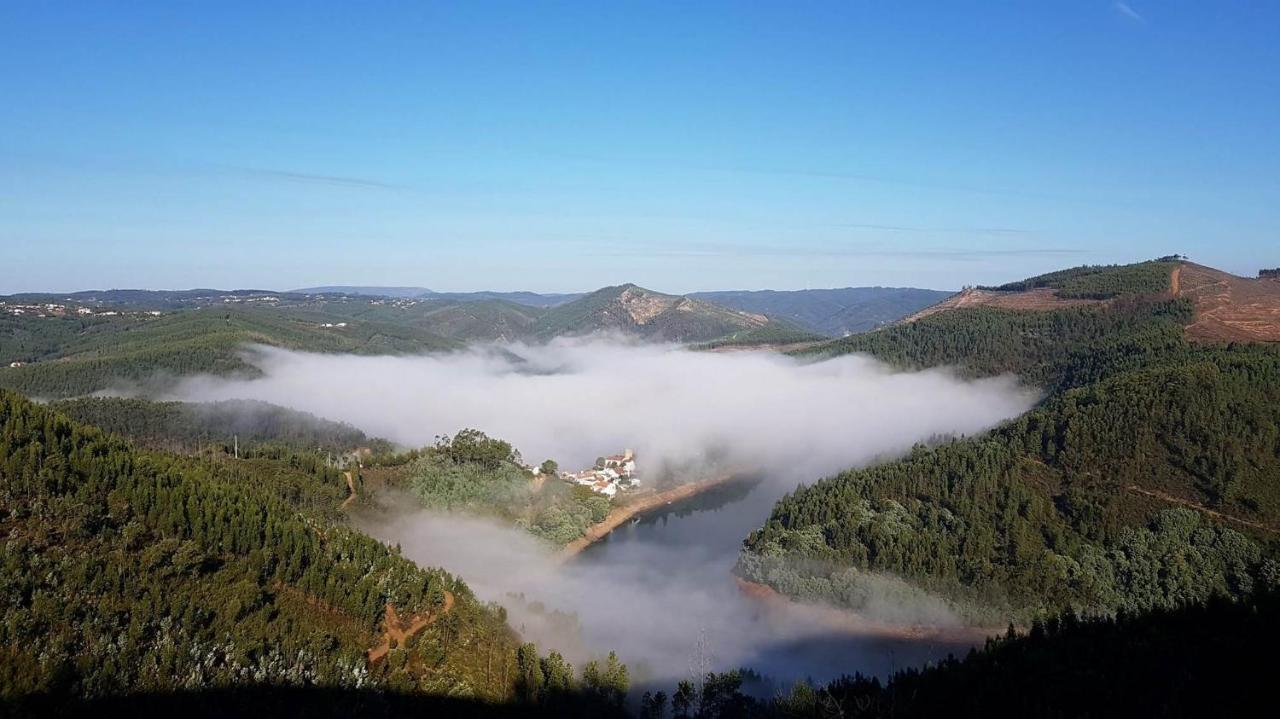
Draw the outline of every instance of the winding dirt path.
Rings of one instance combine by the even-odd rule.
[[[353,477],[351,471],[345,471],[344,475],[349,491],[349,496],[344,500],[340,506],[341,511],[346,509],[357,499],[357,492],[354,483]]]
[[[399,617],[393,604],[387,602],[385,609],[383,641],[367,652],[368,663],[372,665],[384,658],[389,652],[394,640],[395,646],[404,646],[405,642],[452,610],[455,603],[455,596],[450,592],[445,590],[443,607],[437,612],[430,612],[410,618],[407,627]]]
[[[1280,533],[1280,529],[1272,526],[1243,519],[1222,513],[1195,502],[1177,497],[1161,491],[1142,488],[1135,485],[1126,486],[1126,490],[1190,508],[1224,521],[1230,522],[1271,533]]]

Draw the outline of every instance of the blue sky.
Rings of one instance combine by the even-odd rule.
[[[118,287],[294,287],[318,284],[420,285],[443,290],[487,289],[580,290],[629,281],[662,290],[902,285],[944,288],[1007,280],[1072,264],[1130,261],[1172,252],[1243,274],[1280,260],[1280,2],[1117,2],[491,3],[7,2],[0,17],[0,292]]]

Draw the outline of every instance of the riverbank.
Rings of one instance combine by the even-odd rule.
[[[868,638],[900,640],[956,645],[978,646],[984,644],[988,637],[1004,634],[1007,628],[932,624],[897,624],[874,620],[849,609],[798,601],[780,593],[768,585],[754,582],[735,576],[735,581],[741,593],[769,608],[800,609],[830,627],[833,632]]]
[[[674,502],[685,500],[729,483],[742,477],[740,473],[729,473],[715,478],[685,484],[666,490],[632,496],[627,503],[611,510],[604,520],[590,526],[582,536],[565,545],[560,551],[558,557],[561,562],[569,560],[631,519]]]

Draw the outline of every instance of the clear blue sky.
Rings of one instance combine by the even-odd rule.
[[[7,0],[0,5],[0,292],[119,287],[293,287],[317,284],[420,285],[438,289],[582,290],[629,280],[661,290],[819,287],[879,284],[939,287],[1007,280],[1066,265],[1130,261],[1175,251],[1240,274],[1280,264],[1280,2],[1063,2],[492,3],[34,2]]]

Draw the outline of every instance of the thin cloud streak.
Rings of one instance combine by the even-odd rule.
[[[289,182],[321,184],[335,186],[375,189],[398,190],[407,189],[403,186],[369,179],[297,172],[265,168],[237,166],[216,166],[221,169],[254,179],[280,180]]]
[[[1146,18],[1136,11],[1126,2],[1115,2],[1113,8],[1122,15],[1134,21],[1141,23],[1146,23]]]

